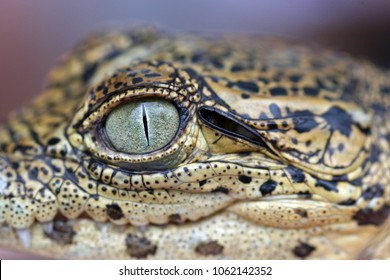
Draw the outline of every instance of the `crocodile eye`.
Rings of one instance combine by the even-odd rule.
[[[104,74],[104,80],[96,80],[88,89],[83,105],[75,112],[74,116],[67,129],[67,135],[72,146],[84,153],[84,165],[92,176],[98,176],[100,170],[104,169],[107,164],[112,168],[117,167],[123,172],[133,173],[152,172],[169,169],[184,163],[195,161],[199,156],[206,144],[196,118],[197,100],[193,98],[195,93],[188,89],[192,84],[186,80],[187,76],[177,76],[178,70],[170,65],[158,62],[156,66],[151,62],[129,65],[124,68],[116,69],[112,77],[108,78],[108,74]],[[176,83],[176,79],[187,83]],[[200,145],[202,149],[196,149]]]
[[[138,154],[152,152],[164,147],[171,141],[178,131],[180,122],[180,116],[175,106],[171,103],[163,99],[153,98],[145,98],[125,103],[114,109],[107,117],[105,124],[105,129],[106,135],[111,145],[118,151],[130,154]]]

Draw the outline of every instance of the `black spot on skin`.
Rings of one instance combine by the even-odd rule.
[[[119,88],[124,84],[122,82],[118,82],[114,84],[114,86],[117,90]]]
[[[51,165],[51,167],[53,171],[53,172],[57,173],[61,172],[61,168],[59,168],[59,167],[55,165]]]
[[[128,73],[127,76],[130,77],[134,77],[139,73],[136,71],[132,71]]]
[[[375,162],[379,161],[380,156],[382,152],[382,151],[378,145],[374,144],[373,143],[371,147],[370,160],[371,162]]]
[[[233,65],[230,70],[232,72],[238,72],[244,70],[244,67],[243,67],[239,65]]]
[[[279,108],[279,106],[274,103],[273,103],[269,105],[269,108],[272,115],[276,118],[280,118],[281,116],[281,112]]]
[[[224,248],[222,245],[218,244],[218,242],[216,241],[211,241],[209,242],[201,243],[196,246],[195,248],[195,252],[201,255],[207,256],[210,255],[218,255],[222,253]]]
[[[324,63],[321,61],[320,61],[315,60],[311,62],[311,67],[312,65],[313,69],[319,69],[324,67]]]
[[[62,245],[72,244],[73,240],[73,239],[76,234],[73,229],[73,227],[67,224],[67,220],[63,217],[59,216],[54,220],[53,224],[53,228],[52,232],[44,232],[45,235],[52,240]]]
[[[40,169],[42,173],[46,176],[50,173],[49,172],[45,167],[41,167]]]
[[[385,93],[386,94],[390,93],[390,86],[381,86],[380,89],[381,93]]]
[[[33,146],[23,145],[15,145],[15,149],[14,147],[13,152],[19,151],[23,154],[27,154],[30,152],[28,151],[33,151],[34,149],[34,147]]]
[[[61,156],[65,157],[67,152],[67,151],[62,149],[61,151],[60,149],[60,152]]]
[[[378,184],[371,186],[365,190],[362,194],[362,197],[366,200],[370,200],[376,197],[382,197],[384,194],[384,190],[381,184]]]
[[[85,71],[82,76],[82,79],[84,83],[87,83],[89,81],[96,71],[97,67],[97,65],[99,64],[95,63],[91,65],[85,70]]]
[[[328,191],[331,191],[338,192],[337,185],[337,183],[336,182],[321,180],[318,179],[316,183],[316,187],[321,187]]]
[[[319,125],[318,124],[314,119],[314,117],[313,115],[309,115],[307,116],[294,116],[293,119],[294,126],[295,130],[299,133],[303,133],[308,132],[312,130]]]
[[[293,137],[292,136],[291,141],[294,145],[298,144],[298,140],[296,138]]]
[[[338,107],[331,107],[328,111],[323,114],[322,116],[327,122],[330,126],[332,132],[337,131],[338,131],[343,135],[347,136],[348,138],[351,134],[353,121],[351,115],[350,115],[344,110]]]
[[[223,63],[218,59],[214,58],[210,60],[211,64],[216,68],[219,69],[223,68]]]
[[[226,194],[230,193],[229,192],[229,189],[222,187],[217,187],[216,189],[212,190],[212,193],[220,192]]]
[[[260,192],[263,194],[261,195],[266,195],[270,193],[276,188],[277,184],[278,183],[271,179],[267,181],[260,186]]]
[[[350,206],[355,204],[356,202],[356,200],[352,199],[348,199],[344,201],[341,202],[337,204],[340,204],[338,205]]]
[[[195,62],[200,62],[203,58],[203,54],[201,52],[197,52],[199,53],[196,53],[192,56],[191,61],[197,63]]]
[[[249,99],[250,97],[250,95],[245,93],[242,93],[241,96],[243,99]]]
[[[376,112],[375,113],[382,117],[384,117],[386,113],[387,110],[386,110],[385,106],[379,103],[375,103],[371,105],[372,109]]]
[[[386,205],[385,205],[377,211],[373,211],[372,209],[362,209],[357,212],[353,217],[353,219],[357,221],[359,226],[360,225],[369,225],[369,224],[378,226],[382,224],[387,218],[390,213],[390,206]]]
[[[107,214],[111,219],[116,220],[120,219],[124,217],[122,210],[118,204],[110,204],[106,206],[107,212]]]
[[[35,167],[29,171],[28,178],[34,180],[36,180],[38,178],[39,170],[37,167]]]
[[[184,72],[185,70],[191,77],[191,78],[195,79],[199,77],[198,73],[194,70],[190,68],[184,68]]]
[[[349,181],[348,178],[349,177],[345,174],[337,176],[332,176],[332,180],[330,181]]]
[[[307,257],[316,249],[315,247],[303,242],[301,242],[295,247],[294,247],[293,251],[292,251],[294,255],[302,259],[306,258]]]
[[[238,178],[240,182],[244,183],[245,184],[249,184],[252,180],[252,178],[248,176],[244,175],[240,175]]]
[[[255,93],[257,93],[259,91],[259,87],[255,84],[256,83],[250,82],[239,81],[233,84],[243,90],[249,91]]]
[[[18,169],[20,165],[18,162],[12,162],[14,163],[9,163],[12,167],[14,169]]]
[[[296,168],[292,166],[288,166],[285,170],[290,174],[291,178],[292,179],[294,183],[300,183],[304,182],[306,177],[302,170]]]
[[[361,185],[362,187],[362,182],[363,178],[361,177],[358,178],[352,181],[351,182],[352,185],[360,187]]]
[[[262,82],[266,84],[268,84],[270,82],[269,79],[263,77],[259,77],[257,80]]]
[[[217,82],[221,79],[219,77],[215,76],[210,76],[207,78],[210,78],[213,82]],[[233,83],[232,82],[228,82],[227,86],[230,87],[232,87]]]
[[[294,75],[289,77],[290,81],[295,82],[299,82],[301,80],[302,76],[298,75]]]
[[[358,84],[361,82],[356,79],[352,79],[342,88],[343,92],[342,99],[346,100],[352,96],[354,95],[357,90]],[[338,81],[337,77],[329,77],[329,80],[336,85],[339,85],[339,81]]]
[[[338,81],[337,77],[333,76],[328,76],[325,78],[333,84],[333,85],[337,86],[339,85],[339,81]]]
[[[316,80],[316,84],[319,89],[326,89],[330,90],[333,88],[331,87],[330,87],[324,84],[324,83],[321,79],[317,78]]]
[[[266,113],[265,112],[261,112],[259,116],[259,120],[263,120],[268,119],[268,117]]]
[[[59,143],[59,142],[62,140],[56,137],[52,137],[54,138],[48,139],[50,140],[46,143],[51,146],[51,145],[55,145]]]
[[[295,213],[303,218],[307,218],[308,216],[307,211],[305,209],[301,208],[295,208],[294,211]]]
[[[156,77],[158,77],[162,76],[158,73],[149,73],[144,76],[150,78]]]
[[[309,88],[305,87],[304,90],[305,95],[312,96],[317,96],[318,94],[318,90],[314,88]]]
[[[98,92],[103,90],[104,86],[104,83],[99,84],[96,88],[97,93]],[[94,96],[94,101],[96,99]]]
[[[155,254],[157,250],[157,246],[152,244],[149,240],[144,237],[141,237],[130,234],[129,233],[126,237],[125,242],[127,249],[128,254],[132,257],[140,259],[141,258],[145,258],[149,255],[153,255]]]
[[[133,78],[132,81],[133,84],[141,83],[143,80],[142,78],[138,77],[137,78]]]
[[[277,139],[271,139],[268,141],[272,144],[271,145],[275,146],[277,143]]]
[[[269,121],[267,124],[269,130],[271,130],[278,129],[278,125],[273,121]]]
[[[287,96],[287,92],[285,88],[280,87],[277,87],[270,89],[270,92],[272,96]]]
[[[118,56],[122,53],[123,53],[123,50],[119,49],[114,49],[114,50],[105,56],[104,60],[110,60]]]
[[[145,74],[150,73],[151,70],[149,69],[144,69],[140,71],[142,72],[140,73]]]
[[[169,215],[168,219],[170,223],[177,224],[181,224],[183,222],[181,218],[180,214],[176,214],[178,213]]]
[[[313,195],[309,192],[307,191],[301,192],[303,191],[297,193],[298,195],[298,197],[308,199],[312,198]]]
[[[185,61],[187,57],[184,55],[175,55],[174,58],[174,60],[179,61]]]
[[[203,181],[199,181],[199,186],[202,186],[207,183],[207,180],[201,180]]]

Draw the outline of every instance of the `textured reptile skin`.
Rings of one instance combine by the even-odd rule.
[[[50,74],[45,91],[28,106],[9,116],[8,122],[0,126],[0,246],[55,258],[129,258],[186,259],[204,258],[233,259],[319,259],[389,258],[390,252],[390,159],[390,74],[370,64],[336,52],[277,39],[252,38],[243,36],[213,38],[189,35],[171,35],[148,29],[135,29],[129,31],[106,33],[89,38],[68,54]],[[128,153],[116,150],[107,139],[106,120],[110,113],[121,104],[145,100],[150,97],[166,100],[173,104],[180,116],[179,128],[172,140],[160,149],[146,153]]]

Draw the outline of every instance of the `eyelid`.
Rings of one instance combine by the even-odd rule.
[[[171,90],[167,88],[155,87],[141,88],[136,88],[121,92],[110,96],[106,98],[104,102],[100,102],[87,110],[79,123],[76,123],[76,127],[78,126],[83,129],[87,129],[91,125],[101,121],[104,118],[115,108],[128,101],[140,98],[149,97],[153,97],[166,99],[171,101],[176,104],[181,104],[183,101],[183,97],[175,93]]]
[[[139,172],[143,170],[158,170],[170,168],[194,158],[191,154],[195,152],[196,143],[199,135],[199,128],[196,121],[196,104],[188,101],[183,100],[185,96],[166,88],[138,88],[112,97],[93,111],[87,110],[84,107],[84,112],[89,112],[91,113],[82,115],[82,110],[74,121],[75,125],[70,125],[67,132],[73,146],[78,149],[89,153],[94,158],[127,170],[133,172]],[[125,102],[129,102],[132,100],[140,100],[143,98],[156,98],[169,101],[175,105],[178,111],[180,119],[179,127],[176,134],[170,142],[159,150],[137,154],[130,154],[113,149],[113,145],[109,143],[105,134],[103,125],[110,112]]]

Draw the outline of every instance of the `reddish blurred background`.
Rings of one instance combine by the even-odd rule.
[[[163,1],[153,0],[132,1],[120,0],[111,1],[73,0],[62,1],[48,0],[0,0],[0,120],[4,120],[9,111],[28,103],[32,97],[40,92],[46,75],[61,54],[68,50],[87,34],[102,27],[111,26],[124,26],[130,23],[153,24],[172,31],[229,32],[264,34],[297,37],[304,41],[315,41],[370,59],[382,67],[390,67],[390,0],[346,0],[342,1],[330,0],[315,1],[307,0],[286,1],[282,0],[265,0],[261,1],[251,0],[225,0],[213,1],[207,0],[183,1],[167,0]],[[30,258],[31,256],[16,254],[0,250],[0,258]]]

